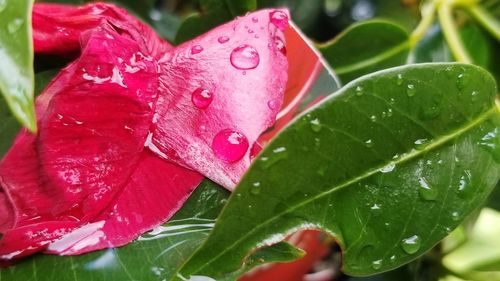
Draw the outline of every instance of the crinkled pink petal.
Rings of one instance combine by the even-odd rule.
[[[197,171],[229,189],[233,189],[250,164],[250,149],[261,133],[273,124],[283,101],[283,95],[287,77],[287,61],[282,48],[284,40],[281,28],[287,24],[287,17],[283,18],[284,23],[271,19],[275,13],[286,13],[280,10],[262,10],[245,16],[216,28],[207,33],[168,52],[159,62],[161,66],[160,89],[152,136],[147,145],[157,154],[179,164]]]
[[[88,232],[83,240],[80,235],[77,236],[70,234],[49,246],[48,252],[66,255],[78,254],[110,247],[116,247],[124,245],[136,238],[141,234],[159,225],[170,218],[182,205],[192,192],[199,184],[203,178],[200,174],[186,169],[158,158],[149,151],[144,151],[138,166],[131,178],[116,202],[95,219],[96,222],[101,222],[93,232]]]
[[[138,44],[142,51],[154,57],[162,53],[166,50],[171,49],[171,45],[157,36],[153,29],[138,20],[123,9],[110,4],[98,3],[84,5],[79,7],[60,4],[53,4],[35,3],[32,14],[34,47],[36,52],[40,53],[57,54],[65,54],[79,52],[81,45],[80,40],[83,32],[96,28],[104,23],[108,23],[120,30],[121,35],[127,36]]]

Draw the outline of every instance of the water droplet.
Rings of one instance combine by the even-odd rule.
[[[357,86],[356,89],[356,96],[362,96],[363,94],[363,87],[361,86]]]
[[[460,220],[460,213],[456,211],[454,211],[453,213],[452,211],[451,217],[452,215],[452,220],[456,221]]]
[[[372,210],[378,210],[382,207],[378,204],[374,204],[369,208]]]
[[[249,145],[247,138],[240,132],[229,129],[226,129],[219,132],[214,138],[212,142],[212,149],[216,157],[225,162],[229,163],[233,163],[239,160],[244,156],[248,149]]]
[[[392,255],[390,258],[390,262],[392,263],[396,261],[396,255]]]
[[[197,54],[203,51],[203,47],[199,45],[196,45],[192,47],[191,50],[191,54]]]
[[[258,18],[256,17],[252,17],[252,21],[253,23],[257,23],[258,22]]]
[[[22,19],[16,18],[8,23],[7,28],[8,32],[12,34],[18,31],[22,25],[24,21]]]
[[[387,173],[391,172],[395,169],[395,165],[396,166],[394,162],[392,162],[388,164],[387,165],[380,169],[378,170],[382,173]]]
[[[229,41],[229,37],[227,36],[222,36],[218,37],[218,42],[221,44],[223,44]]]
[[[4,11],[7,6],[7,0],[0,0],[0,13]]]
[[[424,138],[420,139],[418,139],[413,143],[416,145],[416,149],[421,150],[425,148],[428,144],[428,139]]]
[[[441,109],[439,105],[435,104],[433,105],[427,106],[422,108],[420,114],[421,119],[424,120],[430,120],[434,119],[440,115],[441,111]]]
[[[248,29],[248,33],[251,34],[255,32],[251,29]]]
[[[261,183],[259,182],[254,182],[251,187],[250,189],[250,193],[254,195],[258,195],[260,193],[261,189]]]
[[[416,94],[416,90],[414,85],[413,84],[409,84],[408,83],[406,92],[408,97],[412,97]]]
[[[460,178],[458,188],[459,196],[462,198],[468,197],[468,193],[474,190],[468,186],[471,184],[471,174],[470,170],[465,170],[463,175]]]
[[[373,147],[373,143],[374,144],[372,140],[373,139],[368,139],[370,140],[365,141],[365,146],[369,148]]]
[[[288,154],[286,148],[284,147],[278,147],[274,149],[273,150],[273,154],[269,157],[262,157],[260,158],[262,167],[264,169],[266,169],[270,167],[280,161],[288,158]]]
[[[273,99],[273,100],[268,101],[267,106],[268,104],[269,109],[274,110],[280,109],[277,107],[279,107],[279,103],[278,101]]]
[[[317,118],[314,119],[310,121],[311,127],[311,129],[315,132],[319,132],[322,128],[322,126],[319,119]]]
[[[393,114],[393,112],[391,108],[390,107],[387,111],[387,117],[391,117]]]
[[[374,115],[372,115],[371,114],[370,119],[372,122],[376,122],[377,121],[377,117]]]
[[[497,163],[500,163],[500,138],[497,137],[498,135],[499,128],[498,127],[493,130],[485,134],[480,140],[477,144],[482,148],[489,152]]]
[[[462,73],[458,75],[456,83],[457,89],[462,90],[464,89],[467,83],[467,76],[464,74]]]
[[[270,22],[276,26],[279,30],[284,31],[285,31],[288,26],[288,17],[286,13],[280,10],[275,10],[270,13]]]
[[[438,190],[435,188],[431,187],[427,181],[424,177],[420,177],[418,181],[419,181],[420,188],[419,189],[419,194],[422,199],[427,200],[434,200],[436,199],[438,194]]]
[[[279,36],[275,36],[274,41],[275,41],[275,45],[278,51],[279,51],[284,55],[286,55],[287,51],[286,46],[284,42]]]
[[[209,91],[205,89],[201,88],[199,88],[194,91],[193,92],[191,98],[192,103],[198,108],[201,109],[206,109],[211,103],[213,99],[213,94]]]
[[[397,76],[397,80],[396,81],[397,85],[399,85],[399,86],[403,84],[404,80],[403,76],[402,74],[398,74]]]
[[[254,159],[260,152],[262,150],[262,146],[257,142],[254,142],[254,143],[251,148],[250,153],[250,159]]]
[[[260,62],[260,58],[258,53],[256,49],[249,45],[245,44],[240,46],[236,48],[231,52],[230,59],[231,63],[235,68],[243,70],[252,69],[256,68]]]
[[[450,65],[450,67],[448,67],[445,69],[446,75],[448,78],[452,78],[454,73],[453,74],[453,69]]]
[[[382,259],[378,259],[380,260],[376,260],[372,262],[372,268],[375,270],[377,270],[381,268],[382,266]]]
[[[401,245],[404,251],[409,254],[413,254],[417,252],[420,248],[421,244],[421,240],[419,236],[415,235],[412,236],[404,239],[403,239]]]

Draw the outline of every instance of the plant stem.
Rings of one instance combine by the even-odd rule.
[[[441,25],[445,38],[448,43],[452,53],[456,60],[460,62],[467,63],[472,63],[472,61],[460,38],[460,36],[453,20],[452,13],[453,1],[448,1],[444,0],[440,5],[438,9],[438,14]]]
[[[472,5],[470,6],[466,6],[466,8],[475,19],[487,30],[497,39],[495,40],[500,40],[500,22],[480,6],[478,5]]]
[[[432,2],[422,7],[422,16],[421,20],[418,25],[412,33],[410,37],[409,42],[411,47],[415,46],[425,35],[433,23],[435,18],[436,9],[437,3],[437,1],[432,1]]]

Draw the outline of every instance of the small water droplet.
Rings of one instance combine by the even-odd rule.
[[[250,189],[250,193],[254,195],[258,195],[260,193],[262,186],[261,188],[261,183],[259,182],[254,182],[251,187]]]
[[[254,142],[254,143],[251,148],[250,152],[250,156],[249,154],[251,160],[255,158],[260,152],[262,150],[262,146],[257,142]]]
[[[274,110],[280,109],[278,108],[279,106],[279,102],[277,100],[273,99],[273,100],[268,101],[267,106],[268,104],[269,109]]]
[[[392,162],[388,164],[387,165],[380,169],[378,170],[382,173],[387,173],[391,172],[395,169],[395,165],[396,166],[394,162]]]
[[[368,139],[370,140],[365,141],[365,146],[369,148],[373,147],[373,143],[374,144],[372,140],[373,139]]]
[[[402,240],[402,244],[401,245],[404,251],[409,254],[413,254],[417,252],[420,248],[421,244],[421,240],[419,236],[418,235],[415,235],[411,236]]]
[[[372,115],[371,114],[370,119],[372,122],[376,122],[377,121],[377,117],[374,115]]]
[[[199,45],[196,45],[192,47],[191,50],[191,54],[197,54],[203,51],[203,47]]]
[[[396,255],[392,255],[390,258],[390,262],[392,263],[396,261]]]
[[[399,86],[403,84],[404,80],[403,76],[402,74],[398,74],[397,76],[397,80],[396,81],[397,85],[399,85]]]
[[[11,21],[7,24],[7,29],[10,34],[14,33],[18,31],[22,25],[24,21],[21,19],[17,18]]]
[[[453,72],[453,68],[451,66],[449,67],[448,67],[445,69],[446,75],[448,78],[452,78],[454,74]]]
[[[458,188],[459,196],[462,198],[466,198],[472,190],[469,186],[471,182],[471,174],[470,170],[465,170],[463,175],[460,178]]]
[[[280,10],[275,10],[270,13],[270,22],[276,26],[279,30],[284,31],[285,31],[288,26],[288,17],[286,13]]]
[[[374,204],[369,208],[372,210],[378,210],[382,207],[378,204]]]
[[[416,147],[417,150],[421,150],[425,148],[428,144],[428,139],[424,138],[420,139],[418,139],[413,143],[417,146]]]
[[[286,148],[284,147],[278,147],[274,149],[273,150],[273,154],[269,157],[262,157],[260,158],[261,162],[261,166],[263,169],[267,169],[275,164],[280,161],[288,158],[288,154]]]
[[[392,109],[390,107],[387,111],[387,117],[392,117],[393,113]]]
[[[356,89],[356,96],[362,96],[363,94],[363,87],[361,86],[357,86]]]
[[[441,111],[441,109],[439,105],[435,104],[433,105],[427,106],[422,108],[420,114],[421,119],[424,120],[430,120],[434,119],[440,115]]]
[[[462,73],[458,75],[456,83],[457,89],[462,90],[464,89],[468,81],[467,80],[467,75]]]
[[[322,128],[322,126],[319,119],[317,118],[314,119],[310,121],[311,127],[311,129],[315,132],[319,132]]]
[[[229,37],[227,36],[222,36],[218,37],[218,42],[221,44],[223,44],[229,41]]]
[[[226,129],[219,132],[214,138],[212,142],[212,149],[216,157],[223,161],[227,163],[233,163],[239,160],[244,156],[248,149],[249,145],[248,141],[245,135],[237,131],[229,129]]]
[[[236,68],[241,70],[254,69],[259,65],[260,59],[259,55],[256,49],[249,45],[245,44],[236,48],[231,52],[230,59],[231,64]]]
[[[426,177],[420,177],[418,181],[419,181],[420,188],[419,189],[419,194],[421,198],[428,201],[437,199],[438,191],[436,188],[431,187],[425,178]]]
[[[372,262],[372,268],[375,270],[377,270],[381,268],[382,266],[382,259],[378,259],[380,260],[376,260]]]
[[[257,17],[252,17],[252,21],[253,23],[257,23],[259,21]]]
[[[495,161],[496,163],[500,163],[500,139],[498,135],[499,128],[498,127],[493,130],[485,134],[477,143],[479,146],[489,152]]]
[[[409,84],[408,83],[406,92],[408,97],[412,97],[416,94],[416,90],[414,85],[413,84]]]
[[[284,55],[286,55],[287,51],[286,46],[284,42],[279,36],[275,36],[274,38],[275,44],[276,47],[278,51],[279,51]]]
[[[248,29],[248,33],[251,34],[255,32],[251,29]]]
[[[213,99],[213,94],[209,91],[207,89],[199,88],[194,91],[193,92],[191,98],[192,103],[198,108],[201,109],[206,109],[211,103]]]
[[[460,220],[460,213],[456,211],[454,211],[453,213],[452,211],[451,217],[452,215],[452,220],[456,221]]]

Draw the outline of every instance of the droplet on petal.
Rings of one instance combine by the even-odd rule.
[[[218,38],[218,42],[222,44],[223,44],[229,41],[229,37],[225,36],[222,36]]]
[[[286,55],[287,52],[284,41],[278,36],[277,36],[274,38],[276,47],[279,51],[285,55]]]
[[[245,135],[237,131],[229,129],[226,129],[219,132],[214,138],[212,144],[212,149],[216,157],[223,161],[227,163],[233,163],[241,159],[246,153],[249,147],[248,141]]]
[[[258,22],[258,18],[257,17],[253,17],[252,20],[252,22],[257,23]]]
[[[268,104],[269,109],[273,110],[277,110],[279,105],[278,101],[274,99],[269,101],[268,100],[267,106]]]
[[[197,54],[203,51],[203,47],[199,45],[196,45],[191,48],[191,53],[193,54]]]
[[[231,63],[235,68],[244,70],[249,69],[253,69],[257,67],[260,61],[260,57],[256,49],[249,45],[245,44],[236,48],[231,52],[230,59]]]
[[[255,158],[260,152],[262,150],[262,146],[257,142],[255,142],[252,146],[250,150],[250,158],[251,160]]]
[[[192,103],[198,108],[200,109],[204,109],[208,107],[211,103],[213,99],[213,94],[209,91],[205,89],[201,88],[199,88],[194,91],[193,91],[191,99]]]
[[[282,31],[286,31],[285,30],[288,26],[288,17],[286,13],[282,11],[278,10],[276,10],[270,13],[270,22],[276,26],[276,27]]]

